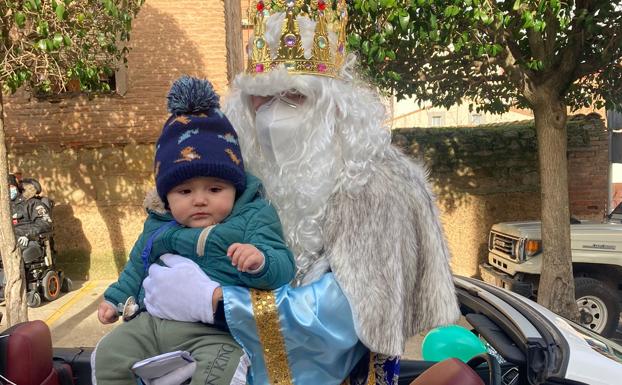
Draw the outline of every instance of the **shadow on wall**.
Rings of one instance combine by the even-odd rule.
[[[107,278],[115,276],[122,270],[131,247],[142,227],[141,205],[145,192],[152,188],[153,145],[168,114],[166,110],[166,94],[173,81],[183,73],[204,76],[206,67],[198,46],[170,13],[163,12],[146,3],[142,8],[133,28],[131,45],[132,50],[128,58],[128,92],[124,95],[96,95],[58,98],[48,101],[31,100],[24,91],[9,98],[6,111],[7,142],[10,154],[10,169],[20,171],[24,176],[36,178],[41,182],[46,194],[55,200],[56,244],[61,265],[74,280],[97,276]],[[112,264],[114,271],[105,271]]]
[[[54,237],[54,246],[58,256],[56,263],[64,268],[65,273],[69,276],[79,279],[85,279],[89,277],[91,254],[92,249],[90,243],[84,233],[81,221],[74,216],[73,208],[67,204],[54,205],[53,214],[55,232]]]
[[[411,156],[422,159],[430,171],[430,179],[441,206],[449,214],[466,203],[467,196],[539,191],[539,179],[535,131],[530,121],[505,124],[458,128],[423,128],[399,129],[394,131],[393,142]]]

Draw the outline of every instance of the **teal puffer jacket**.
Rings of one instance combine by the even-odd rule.
[[[219,224],[208,228],[189,228],[174,224],[157,234],[157,230],[174,220],[170,213],[159,213],[149,210],[142,234],[136,242],[130,254],[129,260],[117,281],[110,286],[104,294],[105,299],[114,304],[124,303],[129,296],[134,296],[142,304],[143,293],[142,282],[149,272],[144,268],[152,263],[161,263],[158,259],[162,254],[169,253],[177,254],[189,258],[199,265],[208,276],[222,285],[235,285],[270,290],[275,289],[291,281],[295,273],[294,259],[284,240],[281,223],[275,210],[261,195],[261,181],[247,172],[246,189],[237,199],[229,216]],[[265,255],[265,265],[260,272],[253,274],[238,271],[226,254],[229,246],[235,242],[253,244]],[[147,264],[140,258],[149,240],[155,234]]]

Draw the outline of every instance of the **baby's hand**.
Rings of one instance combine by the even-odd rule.
[[[117,309],[113,305],[108,302],[104,301],[105,302],[101,302],[98,308],[98,317],[99,321],[103,324],[108,324],[116,322],[118,319]]]
[[[228,249],[227,254],[232,260],[232,265],[237,267],[238,270],[244,272],[254,272],[263,266],[265,257],[256,247],[250,244],[233,243]]]

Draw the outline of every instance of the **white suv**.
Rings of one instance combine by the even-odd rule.
[[[622,297],[622,203],[607,218],[606,223],[572,220],[570,225],[572,262],[575,281],[575,292],[581,316],[580,320],[583,325],[604,336],[611,336],[615,333],[619,319]],[[532,299],[536,297],[542,262],[541,231],[541,223],[537,221],[517,222],[498,223],[492,226],[489,236],[488,249],[488,262],[480,265],[481,276],[484,281],[509,289]]]

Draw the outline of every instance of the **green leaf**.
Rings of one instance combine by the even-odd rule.
[[[534,29],[537,31],[543,31],[546,25],[544,21],[540,20],[536,20],[535,22],[534,20]]]
[[[57,5],[55,11],[56,15],[59,20],[63,20],[64,18],[65,12],[65,8],[64,4],[61,3]]]
[[[398,0],[380,0],[380,3],[381,7],[386,8],[391,8],[396,6],[396,1]]]
[[[377,62],[383,62],[385,59],[385,52],[382,48],[378,48],[378,51],[376,52],[376,56],[375,58]]]
[[[452,17],[456,15],[460,12],[460,8],[454,5],[450,5],[446,7],[444,11],[444,15],[447,17]]]
[[[357,49],[359,48],[361,43],[360,40],[360,36],[357,34],[352,34],[348,36],[348,43],[351,48]]]
[[[53,39],[53,43],[54,49],[58,50],[60,48],[63,43],[63,36],[59,33],[55,33]]]
[[[63,36],[63,40],[64,44],[66,47],[70,47],[72,44],[72,42],[69,36]]]
[[[47,48],[46,39],[40,39],[36,44],[39,49],[43,51],[46,51]]]
[[[19,28],[23,28],[25,24],[26,18],[25,14],[19,11],[15,13],[15,19],[14,17],[15,22]]]
[[[401,75],[398,73],[394,71],[388,71],[387,74],[390,78],[396,81],[397,81],[401,80]]]
[[[376,55],[379,49],[379,46],[373,43],[372,43],[370,48],[369,51],[369,56],[375,59],[376,57]]]
[[[399,22],[400,26],[403,31],[407,31],[408,30],[408,26],[410,22],[410,15],[407,13],[406,13],[399,16]]]
[[[437,29],[438,27],[437,19],[435,15],[433,13],[430,17],[430,25],[431,29]]]
[[[368,0],[369,2],[369,7],[374,13],[378,11],[378,5],[376,1],[377,0]]]
[[[513,5],[513,8],[511,8],[515,11],[518,11],[520,8],[521,4],[521,0],[516,0]]]
[[[46,20],[40,20],[37,25],[36,31],[40,36],[47,37],[49,32],[49,26]]]
[[[496,56],[499,52],[503,51],[503,47],[499,44],[494,44],[491,48],[491,52],[492,56]]]
[[[522,15],[524,22],[522,27],[526,29],[531,28],[534,26],[533,14],[530,12],[524,12]]]
[[[361,46],[362,50],[362,51],[366,56],[369,52],[369,48],[370,50],[369,44],[369,40],[368,42],[367,40],[363,42]]]

